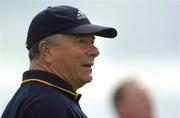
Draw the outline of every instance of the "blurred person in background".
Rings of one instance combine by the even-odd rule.
[[[153,118],[152,110],[152,106],[151,99],[146,88],[145,87],[142,83],[136,80],[131,79],[131,80],[126,81],[120,85],[119,85],[117,89],[114,93],[113,98],[114,105],[117,112],[118,117],[121,118]]]

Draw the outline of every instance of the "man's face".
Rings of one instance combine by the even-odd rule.
[[[59,40],[56,46],[53,46],[51,50],[53,52],[51,56],[52,56],[53,61],[51,65],[53,69],[57,75],[60,75],[60,77],[72,85],[74,89],[76,89],[91,81],[92,79],[92,67],[94,64],[94,58],[98,56],[99,54],[99,52],[97,48],[93,45],[94,43],[95,38],[94,35],[90,34],[86,35],[63,35],[62,39]]]

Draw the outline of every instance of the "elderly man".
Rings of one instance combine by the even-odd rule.
[[[135,80],[131,80],[127,81],[120,86],[118,88],[115,92],[114,95],[114,102],[115,108],[118,114],[119,118],[153,118],[152,110],[151,105],[151,101],[149,95],[148,95],[146,90],[144,86],[139,82]]]
[[[7,106],[1,118],[69,118],[85,118],[86,116],[82,111],[80,107],[78,102],[81,96],[81,95],[76,93],[76,90],[92,80],[92,67],[94,64],[94,60],[99,54],[99,50],[93,45],[95,39],[94,35],[104,37],[113,38],[117,35],[117,31],[113,28],[105,27],[91,24],[87,17],[80,11],[76,8],[69,6],[58,6],[54,7],[49,7],[38,14],[34,18],[31,23],[28,31],[27,42],[26,42],[29,53],[30,63],[30,67],[29,71],[24,72],[23,76],[23,80],[21,86],[16,93]]]

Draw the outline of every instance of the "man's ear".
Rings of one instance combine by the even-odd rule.
[[[41,41],[39,44],[39,50],[40,56],[45,62],[50,63],[52,62],[52,56],[51,45],[46,41]]]

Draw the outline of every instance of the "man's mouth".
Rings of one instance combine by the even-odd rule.
[[[93,67],[94,63],[89,62],[91,63],[85,63],[81,65],[82,69],[81,67],[83,73],[86,74],[91,75],[92,73],[92,65]]]
[[[82,66],[85,71],[89,73],[92,73],[92,65],[93,67],[94,63],[85,63],[87,64],[83,64]]]
[[[89,63],[81,65],[86,68],[90,68],[95,64],[91,63]]]

